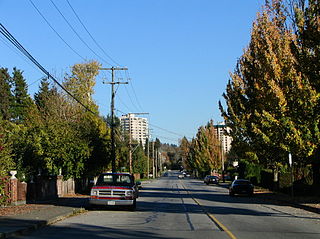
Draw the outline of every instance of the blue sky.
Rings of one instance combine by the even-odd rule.
[[[249,42],[252,23],[265,0],[114,0],[68,0],[94,38],[114,61],[129,68],[129,73],[117,73],[117,78],[131,77],[130,85],[121,85],[118,89],[116,99],[117,116],[121,116],[121,112],[148,112],[153,136],[165,142],[178,144],[179,135],[184,135],[190,138],[194,137],[198,128],[212,119],[216,122],[222,121],[218,107],[218,101],[223,100],[222,96],[229,78],[229,72],[232,72],[238,59]],[[60,80],[73,64],[84,62],[79,56],[69,49],[47,24],[33,6],[30,0],[0,0],[0,21],[43,66]],[[107,62],[102,61],[81,42],[63,19],[50,0],[31,0],[66,42],[84,58],[88,60],[97,59],[105,68],[116,64],[97,47],[76,18],[66,0],[52,0],[87,44]],[[44,75],[24,57],[19,53],[1,36],[0,41],[0,67],[7,67],[11,71],[14,66],[24,71],[24,75],[29,86],[29,92],[32,96],[38,89],[39,79]],[[102,115],[110,114],[110,86],[101,82],[110,80],[110,74],[103,72],[98,76],[94,98],[99,106]]]

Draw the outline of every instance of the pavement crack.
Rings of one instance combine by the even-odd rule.
[[[191,221],[191,220],[190,216],[188,212],[188,208],[187,208],[183,197],[182,196],[182,195],[178,186],[178,184],[176,184],[177,189],[178,189],[177,191],[180,196],[181,202],[182,200],[182,205],[184,209],[187,221],[190,227],[191,231],[195,231],[195,229]]]

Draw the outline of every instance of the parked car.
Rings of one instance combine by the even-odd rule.
[[[139,192],[138,188],[142,183],[134,181],[134,176],[128,173],[104,173],[99,176],[95,185],[91,189],[89,202],[91,206],[99,205],[112,206],[128,206],[131,210],[135,210],[136,206],[136,201]]]
[[[242,179],[238,179],[233,181],[229,188],[229,194],[230,196],[234,196],[236,194],[240,194],[244,195],[253,196],[254,192],[254,187],[252,183],[248,180]]]
[[[204,183],[208,184],[206,185],[213,184],[219,184],[219,178],[220,177],[216,176],[207,175],[204,179]]]

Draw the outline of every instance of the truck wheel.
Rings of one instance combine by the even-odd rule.
[[[136,200],[135,198],[133,204],[129,206],[130,211],[135,211],[136,209]]]

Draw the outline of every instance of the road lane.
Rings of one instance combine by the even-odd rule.
[[[242,238],[246,239],[255,238],[263,239],[268,238],[320,238],[320,215],[302,210],[286,206],[275,205],[270,202],[266,201],[259,197],[245,197],[241,196],[235,197],[228,197],[228,189],[217,186],[206,186],[203,182],[194,180],[184,180],[183,183],[190,193],[200,204],[204,206],[206,210],[221,222],[238,239]]]
[[[140,196],[137,202],[137,210],[134,212],[127,211],[120,208],[116,209],[96,209],[80,215],[72,217],[40,230],[26,237],[27,238],[101,238],[214,238],[229,239],[228,235],[222,231],[217,226],[203,211],[188,194],[175,174],[153,181],[145,186],[140,192]]]
[[[30,238],[138,238],[217,238],[221,239],[282,238],[320,238],[320,215],[285,206],[274,205],[257,197],[229,197],[227,189],[219,186],[205,185],[201,180],[189,179],[178,180],[176,172],[170,172],[167,177],[163,177],[144,186],[137,203],[137,211],[133,212],[127,211],[120,208],[98,209],[70,218],[38,231],[26,237]]]

